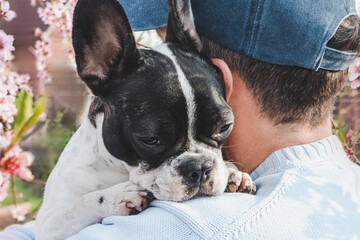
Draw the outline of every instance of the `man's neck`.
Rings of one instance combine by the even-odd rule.
[[[249,92],[239,90],[233,93],[234,101],[230,100],[230,106],[234,109],[235,120],[233,132],[224,146],[225,159],[234,162],[241,171],[248,172],[252,172],[257,167],[272,153],[277,150],[292,146],[305,144],[317,141],[332,135],[331,126],[331,119],[330,117],[315,127],[310,127],[309,125],[295,124],[274,125],[271,121],[260,114],[258,109]]]

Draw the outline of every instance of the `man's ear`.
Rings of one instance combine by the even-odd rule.
[[[229,102],[230,97],[232,93],[233,87],[233,77],[230,69],[226,63],[223,60],[215,58],[212,58],[211,60],[213,64],[219,68],[222,73],[223,80],[225,84],[226,92],[226,101]]]
[[[121,5],[115,0],[79,0],[74,10],[73,31],[73,43],[75,54],[78,73],[81,78],[92,91],[96,95],[105,95],[108,89],[111,81],[109,77],[113,74],[123,74],[133,69],[139,61],[139,52],[136,45],[128,19]]]
[[[182,48],[187,51],[193,51],[201,54],[202,48],[202,44],[199,36],[195,28],[192,11],[191,7],[190,0],[168,0],[169,8],[169,13],[167,27],[166,37],[165,42],[170,42],[178,45]]]

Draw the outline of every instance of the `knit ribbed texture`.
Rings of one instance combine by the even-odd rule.
[[[70,238],[70,240],[90,240],[97,239],[101,240],[120,239],[132,240],[145,239],[257,239],[261,240],[268,239],[360,239],[360,167],[352,163],[347,157],[339,140],[335,135],[314,143],[291,147],[279,150],[270,155],[251,175],[255,180],[258,190],[256,195],[237,193],[226,193],[216,197],[203,197],[180,203],[165,201],[153,201],[150,208],[135,216],[115,216],[104,219],[102,224],[96,224],[83,230],[78,234]],[[32,238],[5,238],[9,240],[27,240]]]

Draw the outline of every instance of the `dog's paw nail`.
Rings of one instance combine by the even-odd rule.
[[[140,213],[141,212],[136,209],[134,208],[130,210],[129,215],[136,215]]]
[[[257,188],[256,189],[256,185],[253,181],[252,184],[252,188],[250,193],[252,194],[256,194]]]
[[[236,191],[238,187],[239,186],[233,183],[229,183],[227,187],[227,192],[236,192]]]
[[[146,197],[149,193],[150,192],[143,192],[145,191],[137,193],[142,197]]]
[[[128,202],[124,205],[129,208],[134,208],[135,206],[136,205],[130,202]]]

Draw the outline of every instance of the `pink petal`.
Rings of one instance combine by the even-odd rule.
[[[347,143],[349,143],[355,135],[356,133],[352,130],[350,129],[347,133],[345,141]]]
[[[7,12],[8,11],[10,7],[9,2],[5,1],[4,0],[1,4],[1,9],[3,12]]]
[[[38,37],[40,37],[43,33],[43,32],[40,28],[36,28],[35,31],[34,35]]]
[[[350,75],[348,77],[349,81],[351,81],[351,82],[355,80],[359,77],[359,73],[350,73]]]
[[[356,58],[354,61],[349,67],[348,71],[351,73],[359,73],[360,68],[359,70],[360,62],[360,58]]]
[[[0,204],[8,195],[9,179],[8,175],[3,175],[0,171]]]
[[[13,20],[17,15],[14,11],[8,11],[6,15],[6,16],[5,20],[9,22]]]
[[[16,175],[22,179],[26,180],[27,181],[31,181],[35,178],[34,177],[30,170],[27,168],[23,166],[19,166],[21,167],[17,169],[15,173]]]
[[[7,189],[5,190],[4,191],[1,187],[0,190],[0,203],[8,196]]]
[[[20,154],[18,158],[19,163],[24,166],[27,167],[31,166],[31,163],[32,165],[34,159],[34,155],[30,152],[26,152],[28,151],[24,152],[20,153]]]
[[[360,87],[360,80],[358,79],[356,80],[352,82],[351,82],[350,86],[352,89],[356,89]]]
[[[13,207],[11,208],[12,216],[13,218],[18,220],[19,221],[24,221],[25,219],[25,215],[27,214],[27,210],[23,209],[19,206],[15,206],[17,207]]]

